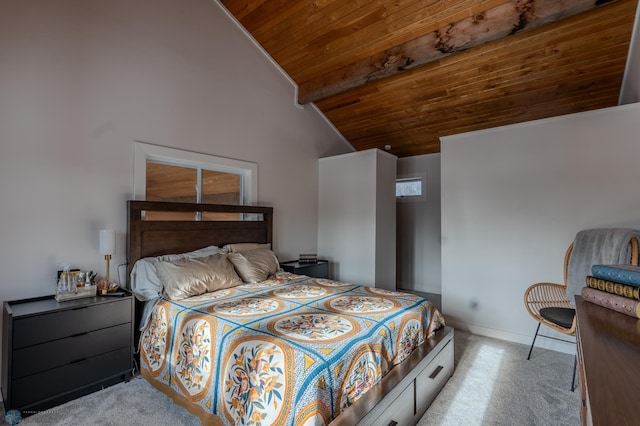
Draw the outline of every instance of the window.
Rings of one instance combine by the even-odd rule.
[[[231,173],[209,170],[202,167],[174,165],[148,159],[146,165],[146,180],[145,199],[151,201],[166,201],[195,203],[200,202],[204,203],[241,205],[242,185],[242,175],[237,173]]]
[[[409,178],[405,179],[400,179],[396,181],[396,197],[418,196],[422,195],[422,182],[421,178]]]
[[[162,201],[243,205],[256,204],[257,173],[257,164],[157,146],[139,142],[135,142],[134,198],[152,201]],[[187,220],[184,213],[171,212],[162,214],[156,212],[152,218],[147,216],[147,220]],[[228,217],[223,218],[214,213],[205,213],[201,220],[239,220],[239,215],[235,219]]]
[[[412,177],[408,177],[398,178],[396,181],[396,201],[426,201],[425,186],[425,176],[414,176]]]

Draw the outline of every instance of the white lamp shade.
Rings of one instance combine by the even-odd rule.
[[[101,255],[110,255],[114,253],[115,249],[115,230],[100,230],[99,238],[100,252]]]

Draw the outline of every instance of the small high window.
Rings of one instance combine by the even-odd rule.
[[[425,187],[425,178],[422,176],[415,176],[411,177],[399,178],[396,181],[396,197],[397,201],[422,201],[426,200]]]

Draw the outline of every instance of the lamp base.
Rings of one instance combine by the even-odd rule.
[[[109,254],[105,255],[106,267],[106,281],[108,282],[112,281],[110,279],[110,264],[111,256],[112,255]]]

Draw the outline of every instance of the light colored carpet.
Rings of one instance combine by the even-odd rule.
[[[570,389],[573,370],[574,356],[538,348],[534,348],[531,359],[527,362],[528,346],[475,335],[455,330],[455,352],[456,370],[441,392],[420,421],[419,426],[441,425],[445,426],[472,425],[565,426],[580,425],[580,389],[578,379],[574,393]]]
[[[136,378],[129,382],[118,384],[35,415],[25,418],[19,425],[73,426],[96,425],[110,426],[131,425],[175,426],[182,425],[200,425],[199,419],[177,404],[170,398],[154,388],[144,378]]]
[[[456,330],[455,339],[456,371],[420,422],[419,426],[440,425],[536,425],[579,425],[579,387],[573,393],[569,389],[573,365],[573,356],[536,348],[530,361],[525,360],[529,347],[479,336]],[[137,378],[128,383],[122,383],[27,418],[20,425],[45,425],[49,426],[66,425],[199,425],[199,420],[142,379]]]

